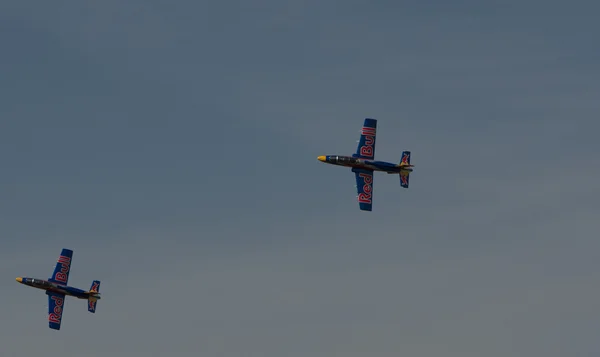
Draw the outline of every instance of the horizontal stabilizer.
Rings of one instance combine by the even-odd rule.
[[[404,188],[408,188],[409,186],[409,181],[410,171],[408,171],[402,170],[400,173],[400,186]]]
[[[91,295],[88,299],[88,311],[92,313],[95,313],[96,311],[97,303],[98,299],[92,296]]]

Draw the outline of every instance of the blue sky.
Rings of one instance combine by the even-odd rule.
[[[76,352],[91,356],[388,356],[590,356],[600,354],[597,332],[600,327],[599,158],[600,81],[597,14],[600,6],[593,2],[524,1],[483,2],[302,1],[137,1],[7,2],[0,5],[0,98],[0,159],[4,170],[0,176],[1,292],[0,355],[61,357]],[[411,150],[414,169],[409,190],[401,189],[396,176],[381,174],[374,179],[374,212],[359,212],[352,173],[317,161],[317,155],[353,153],[364,117],[378,118],[377,160],[398,161],[402,150]],[[94,278],[103,281],[97,314],[88,314],[84,301],[66,300],[62,331],[47,329],[45,294],[15,283],[15,276],[48,277],[62,247],[75,250],[70,285],[87,289]]]

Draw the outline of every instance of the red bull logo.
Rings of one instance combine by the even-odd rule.
[[[58,262],[60,269],[55,273],[54,280],[66,284],[67,282],[68,275],[70,268],[70,264],[71,260],[69,257],[63,256],[61,255],[58,260]]]
[[[408,186],[408,173],[404,172],[401,172],[400,177],[401,185],[406,186]]]
[[[49,315],[49,322],[54,323],[60,324],[62,318],[62,314],[63,310],[62,308],[64,303],[64,298],[56,296],[51,296],[51,298],[54,302],[55,305],[53,310]]]
[[[96,306],[96,300],[91,299],[89,300],[88,301],[89,309],[94,310]]]
[[[409,161],[410,155],[411,154],[405,153],[402,158],[401,163],[405,165],[409,165]]]
[[[364,183],[362,188],[363,192],[359,193],[358,198],[359,203],[364,203],[371,204],[372,202],[372,186],[373,178],[371,174],[361,173],[360,172],[359,177],[363,178]]]
[[[374,146],[376,133],[376,129],[368,127],[363,127],[361,133],[364,137],[364,143],[360,149],[360,155],[366,157],[373,158],[374,154]]]
[[[98,292],[99,287],[99,283],[95,282],[92,284],[92,288],[89,290],[92,292]]]

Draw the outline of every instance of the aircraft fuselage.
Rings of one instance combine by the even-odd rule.
[[[411,165],[402,166],[397,164],[381,161],[363,159],[350,156],[332,155],[328,155],[324,156],[319,156],[318,160],[322,162],[334,165],[369,170],[385,172],[392,174],[398,174],[404,171],[412,172]]]
[[[61,285],[45,280],[41,279],[37,279],[25,277],[19,277],[15,280],[22,284],[39,289],[75,297],[79,299],[87,299],[91,296],[97,299],[101,299],[100,298],[99,294],[94,294],[84,290],[79,289],[74,287]]]

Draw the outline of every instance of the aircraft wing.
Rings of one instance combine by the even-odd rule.
[[[49,329],[60,330],[64,305],[65,298],[64,294],[57,293],[48,291],[46,294],[48,295],[48,315]]]
[[[355,173],[356,180],[357,194],[358,194],[357,198],[359,203],[360,210],[367,211],[372,211],[373,185],[373,170],[357,169],[355,168],[351,170]]]
[[[375,119],[366,118],[363,125],[356,153],[352,155],[355,157],[369,160],[373,160],[375,155],[375,148],[376,134],[377,120]]]
[[[73,254],[73,251],[68,249],[62,249],[61,253],[57,261],[53,274],[49,280],[50,281],[60,285],[67,285],[70,272],[70,268]]]

